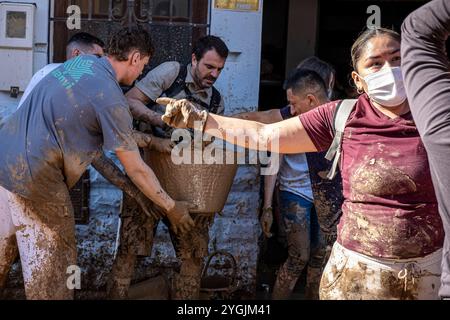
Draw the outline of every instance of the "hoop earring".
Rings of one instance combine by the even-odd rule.
[[[359,88],[357,88],[357,92],[360,96],[361,95],[364,93],[364,90]]]

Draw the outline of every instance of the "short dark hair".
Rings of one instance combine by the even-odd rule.
[[[301,61],[297,68],[298,69],[310,70],[314,71],[318,74],[319,74],[322,79],[325,83],[327,89],[330,82],[331,78],[336,72],[334,68],[328,63],[322,60],[315,56],[311,56]]]
[[[229,49],[221,38],[215,36],[209,35],[199,39],[194,47],[192,52],[195,56],[197,60],[201,60],[207,51],[214,49],[223,59],[227,59],[229,53]]]
[[[92,47],[95,44],[103,48],[105,44],[102,40],[88,33],[84,32],[80,32],[73,35],[72,35],[67,44],[68,46],[73,44],[77,44],[79,45]]]
[[[284,86],[285,90],[291,89],[296,95],[300,94],[317,93],[326,97],[327,95],[327,91],[325,83],[321,76],[316,72],[312,70],[302,69],[294,69],[291,73],[286,81]]]
[[[134,27],[130,28],[124,28],[112,35],[108,43],[107,51],[108,55],[115,57],[119,61],[127,61],[129,53],[133,50],[137,50],[141,55],[148,56],[152,56],[154,52],[154,48],[151,37],[148,31],[140,27]]]

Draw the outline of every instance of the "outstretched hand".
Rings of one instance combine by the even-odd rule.
[[[191,129],[196,126],[196,122],[199,122],[200,127],[203,132],[204,123],[205,124],[208,116],[208,112],[197,107],[193,103],[186,99],[179,100],[163,97],[165,98],[158,98],[156,101],[158,104],[166,106],[166,110],[164,115],[162,116],[162,120],[168,125],[175,128],[187,129]]]

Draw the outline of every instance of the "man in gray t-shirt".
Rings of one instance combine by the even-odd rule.
[[[186,98],[215,114],[224,114],[224,102],[220,94],[213,86],[224,67],[228,53],[228,49],[225,44],[219,37],[209,36],[200,39],[193,48],[192,59],[191,63],[186,66],[174,61],[164,63],[152,70],[126,94],[134,118],[147,122],[159,122],[163,125],[161,117],[164,112],[164,108],[155,104],[157,98],[164,96],[175,98]],[[147,224],[139,223],[141,214],[135,212],[140,210],[125,196],[124,201],[124,208],[128,208],[129,219],[125,219],[124,213],[120,233],[120,245],[112,270],[112,276],[109,281],[108,292],[110,298],[126,298],[133,272],[137,255],[150,255],[153,236],[153,228]],[[177,256],[181,261],[180,272],[175,275],[173,295],[175,299],[199,299],[199,293],[203,259],[208,255],[209,228],[214,219],[214,215],[195,215],[195,227],[191,233],[178,236],[171,235],[172,240]],[[170,227],[171,223],[164,222]]]
[[[73,292],[68,288],[66,275],[71,266],[76,265],[76,249],[73,213],[68,190],[77,182],[88,166],[103,150],[115,151],[129,177],[143,193],[165,211],[175,227],[185,231],[193,225],[186,203],[174,201],[162,189],[150,168],[142,161],[132,132],[132,120],[127,101],[123,95],[119,83],[130,85],[139,75],[148,62],[153,50],[150,37],[146,31],[137,29],[121,30],[111,38],[109,45],[109,56],[102,58],[90,55],[82,55],[68,61],[54,70],[40,81],[24,101],[20,109],[9,118],[0,129],[0,194],[1,201],[0,222],[14,227],[21,259],[27,299],[73,299]],[[5,244],[0,241],[0,250],[5,250]],[[6,234],[0,234],[0,239],[7,238]],[[2,233],[11,231],[1,227]]]

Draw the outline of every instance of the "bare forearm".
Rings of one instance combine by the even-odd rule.
[[[297,117],[288,120],[266,125],[261,123],[233,118],[226,117],[210,114],[205,124],[204,128],[206,133],[242,147],[262,151],[270,151],[280,153],[292,153],[313,152],[318,151],[305,131],[300,121]]]
[[[279,110],[277,109],[273,109],[271,110],[263,111],[247,112],[238,114],[231,116],[234,118],[246,120],[254,121],[266,124],[274,123],[277,122],[282,121],[282,118]]]
[[[275,188],[277,178],[277,174],[273,175],[269,175],[264,177],[264,208],[272,207],[273,199],[273,195]]]

